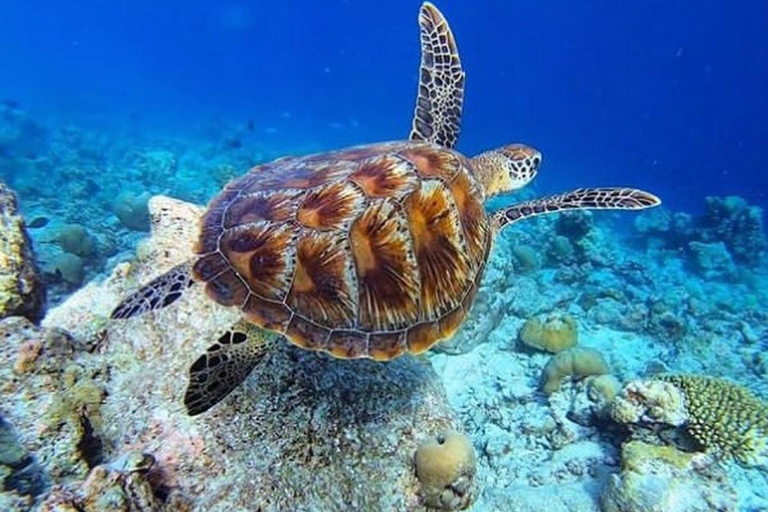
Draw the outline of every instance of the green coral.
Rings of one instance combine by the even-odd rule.
[[[549,352],[556,353],[572,347],[577,344],[578,338],[577,323],[572,316],[567,314],[558,317],[554,316],[550,317],[543,321],[536,317],[531,318],[527,320],[521,329],[519,335],[521,341],[528,346]]]
[[[78,224],[65,224],[60,227],[58,235],[58,242],[63,251],[84,258],[93,254],[96,248],[94,239],[82,225]]]
[[[64,252],[57,255],[45,265],[45,272],[58,277],[67,283],[74,285],[81,285],[84,275],[84,266],[82,258],[70,253]]]
[[[148,205],[150,194],[145,192],[140,194],[135,194],[125,190],[118,195],[113,206],[113,211],[123,225],[129,229],[137,231],[150,231],[150,215]]]
[[[64,425],[74,434],[72,438],[74,444],[69,462],[72,466],[71,470],[80,475],[87,473],[88,469],[101,462],[103,445],[100,436],[103,421],[101,411],[101,407],[106,395],[105,390],[89,376],[85,369],[74,363],[65,368],[61,375],[61,385],[59,390],[52,398],[48,407],[43,416],[43,420],[55,433]]]
[[[768,404],[755,396],[744,387],[723,379],[693,375],[665,375],[657,378],[676,385],[685,395],[689,417],[686,426],[686,431],[708,451],[714,451],[733,458],[740,463],[747,466],[768,465]]]
[[[512,249],[512,253],[517,263],[517,267],[520,272],[526,274],[534,272],[539,268],[539,259],[537,253],[532,247],[525,245],[515,245]]]

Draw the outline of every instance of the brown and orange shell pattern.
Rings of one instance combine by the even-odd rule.
[[[325,351],[337,357],[388,360],[407,352],[419,354],[456,331],[472,304],[491,245],[491,231],[481,191],[464,157],[457,152],[424,142],[392,142],[303,157],[287,158],[253,168],[248,174],[230,183],[212,202],[202,220],[201,235],[195,251],[200,255],[192,270],[195,279],[205,282],[208,295],[221,304],[240,308],[246,321],[283,334],[294,344],[307,349]]]

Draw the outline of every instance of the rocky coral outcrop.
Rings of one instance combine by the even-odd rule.
[[[39,321],[42,315],[45,298],[44,287],[39,275],[31,242],[18,211],[15,194],[4,183],[0,182],[0,318],[16,315],[24,316],[34,322]]]
[[[726,197],[707,197],[705,203],[705,214],[696,217],[683,213],[672,213],[661,209],[639,215],[635,221],[635,227],[637,231],[653,239],[658,240],[669,249],[686,251],[691,255],[694,267],[703,272],[706,277],[732,277],[733,271],[727,267],[733,267],[734,263],[754,267],[759,264],[768,246],[763,221],[763,210],[758,206],[748,204],[745,199],[735,196]]]
[[[7,345],[10,360],[23,360],[24,373],[9,371],[0,385],[8,399],[0,403],[0,411],[19,431],[24,444],[37,453],[56,484],[49,503],[73,504],[74,510],[96,510],[97,496],[108,492],[119,501],[136,492],[154,507],[145,510],[179,510],[178,503],[189,503],[190,510],[422,510],[414,457],[418,446],[427,439],[456,427],[441,382],[427,361],[407,356],[386,364],[365,360],[345,361],[298,349],[279,340],[242,387],[205,415],[189,418],[181,404],[189,366],[219,334],[238,318],[238,313],[221,307],[206,299],[201,289],[194,287],[173,307],[123,322],[108,321],[109,313],[119,299],[142,282],[189,257],[200,208],[157,196],[150,202],[154,235],[141,251],[143,259],[132,265],[120,265],[106,282],[88,284],[45,318],[43,330],[17,325],[18,342]],[[117,462],[135,451],[152,458],[154,464],[146,470],[115,469]],[[48,437],[33,446],[32,437],[47,426]],[[85,418],[79,425],[69,418]]]
[[[764,231],[763,222],[763,212],[760,207],[748,204],[743,198],[732,196],[726,197],[706,197],[706,212],[700,221],[702,241],[709,242],[723,241],[726,246],[736,261],[749,265],[756,265],[760,260],[764,251],[768,245]]]
[[[619,423],[656,430],[663,428],[677,427],[692,440],[690,448],[734,460],[745,466],[768,467],[768,405],[743,387],[724,379],[688,374],[665,374],[649,379],[629,382],[614,400],[611,407],[611,417]]]
[[[470,440],[460,432],[452,431],[424,441],[418,448],[415,455],[416,473],[422,487],[421,492],[425,503],[429,506],[443,510],[459,510],[464,509],[471,503],[476,465],[474,449]]]
[[[711,466],[711,461],[706,461],[704,456],[681,452],[672,447],[652,445],[638,441],[631,441],[622,446],[621,465],[621,472],[611,476],[601,495],[601,509],[605,512],[633,512],[637,511],[680,512],[703,512],[715,510],[737,510],[737,499],[736,492],[721,469]]]

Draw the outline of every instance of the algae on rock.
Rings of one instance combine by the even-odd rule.
[[[73,336],[63,345],[70,353],[61,359],[61,350],[42,350],[27,371],[22,391],[16,381],[5,381],[17,404],[23,391],[26,406],[51,413],[50,418],[74,407],[85,409],[102,445],[102,460],[112,461],[92,469],[86,482],[82,471],[63,479],[52,473],[57,496],[75,496],[71,503],[84,504],[82,492],[92,479],[126,482],[126,472],[112,473],[109,467],[128,453],[137,451],[155,458],[149,484],[174,495],[194,497],[190,510],[349,510],[422,510],[413,457],[421,440],[456,427],[442,384],[429,363],[419,358],[403,357],[385,364],[364,360],[340,360],[276,342],[242,387],[205,415],[191,418],[183,410],[182,397],[190,365],[207,346],[240,317],[237,311],[219,306],[205,297],[202,287],[193,287],[172,307],[123,322],[110,322],[107,317],[116,303],[138,284],[191,257],[200,208],[163,197],[150,199],[152,235],[144,250],[148,260],[118,266],[110,277],[102,283],[90,283],[48,314],[42,325],[66,329]],[[60,397],[58,407],[51,397],[61,379],[73,384],[69,392],[80,398]],[[35,435],[36,423],[28,419],[15,425],[28,439]],[[63,452],[41,461],[50,465],[71,465]],[[158,501],[156,510],[173,510],[171,501]],[[119,500],[125,487],[108,487]],[[56,366],[56,374],[43,374],[44,369]]]
[[[34,322],[38,322],[42,318],[45,299],[45,291],[36,263],[31,241],[25,229],[23,220],[19,215],[15,194],[0,181],[0,318],[17,315],[24,316]]]

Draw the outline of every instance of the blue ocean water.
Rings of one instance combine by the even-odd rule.
[[[764,164],[768,158],[768,67],[768,6],[759,2],[689,2],[680,0],[621,3],[602,1],[580,4],[562,1],[465,3],[451,0],[440,3],[457,35],[468,79],[461,149],[471,154],[512,141],[526,142],[542,150],[547,161],[538,183],[551,191],[572,185],[626,183],[653,188],[673,207],[696,209],[704,195],[737,194],[757,203],[767,203]],[[66,0],[52,5],[48,2],[3,2],[0,6],[0,97],[15,100],[34,116],[111,129],[133,128],[163,135],[183,136],[205,119],[218,118],[235,125],[253,120],[256,128],[249,139],[279,146],[312,142],[323,148],[406,137],[411,117],[417,73],[416,1],[368,2],[335,1],[323,2],[79,2]]]
[[[636,2],[547,0],[532,2],[440,0],[437,4],[451,24],[467,76],[462,130],[457,149],[469,156],[512,142],[526,143],[542,151],[545,161],[535,181],[517,196],[492,199],[492,206],[584,186],[633,186],[654,192],[664,206],[651,212],[543,217],[499,235],[468,331],[431,360],[447,387],[455,375],[482,375],[451,388],[450,403],[477,446],[485,446],[485,485],[503,495],[512,475],[529,475],[515,454],[520,432],[534,429],[508,407],[498,413],[504,434],[483,429],[485,409],[496,415],[496,387],[503,387],[506,399],[524,406],[539,388],[530,374],[547,364],[542,354],[517,346],[522,324],[537,316],[573,315],[552,322],[580,327],[580,344],[603,351],[622,383],[663,370],[694,372],[733,380],[768,398],[768,262],[765,224],[768,220],[768,3],[739,0],[728,2],[677,0]],[[158,193],[204,205],[231,179],[259,163],[282,156],[406,138],[411,126],[419,65],[418,1],[361,2],[330,0],[322,2],[222,1],[0,1],[0,179],[16,191],[48,290],[49,311],[90,281],[101,282],[120,262],[139,261],[149,229],[147,200]],[[743,510],[766,510],[768,471],[735,475]],[[600,437],[601,471],[617,471],[620,442]],[[574,441],[593,441],[605,418],[585,428],[572,435]],[[558,479],[546,468],[528,480],[530,490]],[[532,424],[552,405],[538,394]],[[479,509],[494,509],[494,492],[486,493]],[[585,474],[590,454],[572,464]],[[508,369],[530,369],[524,378]]]

